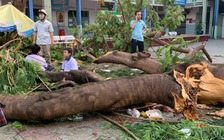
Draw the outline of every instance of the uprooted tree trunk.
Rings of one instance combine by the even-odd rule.
[[[53,119],[62,117],[82,112],[101,110],[113,110],[134,104],[138,104],[142,103],[153,102],[162,104],[174,107],[174,102],[173,97],[171,93],[174,92],[180,95],[180,86],[169,76],[162,74],[155,75],[145,75],[139,76],[132,78],[126,78],[99,82],[86,84],[78,88],[68,88],[61,90],[53,92],[46,92],[38,94],[26,95],[0,95],[0,102],[6,105],[5,114],[7,119],[24,120],[42,120]]]

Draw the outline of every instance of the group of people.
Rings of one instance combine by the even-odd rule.
[[[44,70],[50,71],[54,69],[49,65],[51,61],[50,52],[50,46],[54,46],[53,31],[54,31],[51,22],[46,19],[46,15],[47,15],[46,11],[44,9],[40,9],[38,12],[39,14],[39,18],[40,20],[36,22],[34,29],[33,42],[33,46],[31,46],[31,52],[26,58],[27,61],[33,61],[37,63],[41,64],[41,70],[44,71],[46,71]],[[137,51],[136,50],[137,45],[139,49],[139,53],[144,51],[144,40],[143,33],[146,29],[146,25],[144,21],[140,19],[142,15],[141,11],[136,11],[135,14],[135,20],[131,20],[130,26],[132,30],[132,42],[131,40],[132,46],[131,53],[135,53]],[[78,66],[76,60],[71,56],[73,56],[73,52],[72,48],[65,48],[64,51],[63,55],[65,59],[63,62],[61,69],[63,71],[78,70]]]
[[[30,46],[30,51],[29,55],[26,56],[26,60],[29,62],[33,62],[37,63],[41,65],[41,70],[44,71],[52,71],[54,67],[50,66],[51,59],[50,54],[50,46],[52,46],[54,45],[53,34],[53,27],[50,21],[49,22],[46,18],[47,13],[44,9],[40,9],[38,12],[39,14],[39,18],[40,20],[35,23],[33,39],[33,44],[34,45]],[[61,71],[65,71],[78,70],[78,68],[77,61],[72,57],[73,55],[73,49],[71,48],[65,48],[63,53],[64,59],[63,63],[62,64]]]

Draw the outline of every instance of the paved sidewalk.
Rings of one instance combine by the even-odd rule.
[[[206,45],[206,49],[211,56],[213,60],[213,63],[224,63],[224,39],[214,40],[210,39],[207,43]]]
[[[77,122],[69,121],[61,122],[57,122],[38,124],[34,124],[24,125],[23,128],[18,129],[10,127],[13,126],[10,124],[4,127],[0,127],[0,140],[116,140],[126,136],[122,131],[118,129],[108,122],[96,116],[88,116],[88,117],[83,120],[84,121]]]

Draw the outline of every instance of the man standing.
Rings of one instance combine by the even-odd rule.
[[[144,43],[143,32],[145,31],[146,27],[146,26],[145,22],[141,20],[141,15],[142,15],[141,11],[136,11],[135,14],[135,20],[132,20],[130,24],[131,27],[133,31],[132,32],[132,46],[131,53],[135,53],[136,51],[136,46],[138,46],[139,50],[139,52],[143,52],[144,48]]]
[[[48,64],[50,64],[51,60],[50,53],[50,46],[53,45],[54,45],[53,32],[54,31],[53,28],[52,23],[46,19],[46,15],[47,15],[46,11],[44,9],[40,9],[38,12],[39,14],[39,18],[40,20],[35,23],[33,38],[33,44],[38,44],[41,48],[41,52],[39,53],[45,57]]]

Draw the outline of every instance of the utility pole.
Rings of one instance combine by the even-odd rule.
[[[28,3],[29,7],[28,5],[29,13],[30,20],[31,18],[34,22],[34,18],[33,5],[33,0],[29,0]]]
[[[204,0],[203,3],[202,17],[202,25],[204,33],[205,35],[206,32],[206,26],[207,14],[208,0]]]
[[[78,37],[81,37],[82,35],[82,24],[81,11],[81,0],[76,0],[76,13],[77,23],[78,33]]]
[[[218,23],[219,9],[219,0],[215,0],[215,4],[214,15],[214,39],[217,39],[217,35]]]

